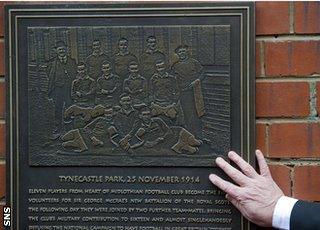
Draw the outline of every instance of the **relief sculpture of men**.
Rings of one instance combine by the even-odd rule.
[[[200,35],[192,30],[192,38],[184,38],[185,42],[193,47],[178,43],[171,37],[179,34],[183,37],[190,28],[178,27],[146,29],[138,26],[130,29],[110,27],[93,29],[89,27],[73,28],[70,33],[63,33],[70,28],[48,30],[54,35],[47,45],[48,50],[55,46],[55,54],[49,61],[46,74],[41,72],[43,60],[37,62],[37,72],[31,61],[29,69],[33,70],[29,77],[47,83],[48,79],[48,98],[34,90],[29,93],[35,98],[40,98],[46,103],[48,112],[41,114],[32,110],[32,116],[44,120],[43,124],[49,123],[45,139],[41,143],[33,137],[38,148],[50,152],[60,158],[77,157],[77,153],[82,156],[76,160],[99,158],[103,159],[102,165],[110,165],[109,159],[127,164],[127,161],[138,162],[139,157],[146,156],[162,165],[162,158],[182,155],[193,160],[192,154],[204,160],[208,154],[216,154],[220,149],[214,146],[227,146],[229,132],[225,131],[228,127],[228,94],[229,86],[220,80],[221,73],[227,75],[228,65],[221,66],[212,60],[206,60],[211,55],[203,56],[207,51],[199,50],[200,43],[196,42]],[[47,30],[38,30],[34,39],[39,39]],[[42,57],[40,48],[36,58]],[[42,100],[32,100],[34,104]],[[37,157],[35,150],[33,157]]]
[[[75,60],[68,56],[67,47],[65,43],[59,40],[56,45],[56,49],[57,55],[48,65],[48,72],[49,84],[48,89],[48,97],[53,100],[54,104],[54,122],[53,139],[58,138],[61,134],[62,130],[64,127],[63,116],[63,112],[65,108],[69,107],[71,100],[71,95],[70,91],[72,82],[75,78],[77,66]]]
[[[200,77],[201,79],[202,66],[200,62],[193,58],[189,54],[189,47],[185,45],[181,45],[174,50],[179,59],[177,62],[172,65],[172,70],[177,76],[180,93],[180,98],[185,120],[185,124],[187,129],[189,130],[199,138],[203,137],[202,136],[202,126],[200,118],[204,115],[204,104],[202,95]]]

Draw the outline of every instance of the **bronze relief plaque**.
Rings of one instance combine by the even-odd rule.
[[[180,4],[174,3],[166,4],[154,3],[150,4],[61,5],[19,5],[7,7],[6,45],[8,90],[8,168],[8,202],[13,208],[13,220],[11,229],[95,229],[136,230],[249,229],[249,225],[224,197],[223,193],[208,182],[208,175],[212,172],[222,174],[212,163],[217,156],[226,157],[226,153],[231,149],[242,153],[247,162],[255,163],[251,153],[254,148],[254,15],[253,3],[226,4],[200,3]]]

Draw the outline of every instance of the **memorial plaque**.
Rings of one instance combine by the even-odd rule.
[[[13,214],[11,229],[46,230],[207,230],[251,229],[250,225],[225,197],[223,193],[209,182],[208,175],[213,172],[226,177],[214,164],[214,159],[219,156],[226,158],[228,150],[234,150],[242,154],[246,161],[254,164],[254,38],[254,5],[249,3],[157,3],[109,4],[32,5],[6,6],[7,126],[8,204],[12,206]]]

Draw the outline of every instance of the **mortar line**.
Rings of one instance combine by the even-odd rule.
[[[261,71],[261,76],[264,77],[266,76],[265,65],[265,42],[261,42],[260,45],[260,55]]]
[[[316,97],[316,82],[312,81],[313,82],[309,82],[309,90],[310,96],[309,94],[310,99],[309,97],[310,114],[311,117],[316,117],[317,115]]]
[[[256,78],[256,82],[268,82],[272,83],[283,82],[309,82],[320,81],[320,75],[313,75],[315,76],[303,77],[284,77],[267,77],[263,78],[258,77]]]
[[[316,166],[320,165],[320,157],[312,159],[308,158],[307,159],[301,158],[289,158],[291,157],[276,158],[268,157],[266,159],[269,164],[276,165],[284,165],[289,167],[300,166],[306,166],[311,165]]]
[[[294,32],[294,24],[295,26],[294,22],[295,23],[294,19],[295,15],[294,8],[294,3],[295,2],[291,1],[289,3],[289,30],[292,35]]]
[[[269,147],[270,149],[269,144],[269,124],[266,124],[266,128],[265,133],[266,131],[266,138],[265,136],[266,141],[265,139],[266,143],[266,148],[268,158],[269,156]]]
[[[309,35],[305,34],[301,35],[295,34],[289,34],[287,35],[276,35],[278,36],[270,35],[266,35],[256,36],[256,41],[276,42],[297,41],[320,41],[320,35],[316,35],[312,34]]]
[[[290,196],[293,196],[294,186],[294,171],[295,167],[293,166],[294,167],[290,167],[290,172],[289,176],[290,180]]]
[[[279,118],[256,118],[256,124],[265,124],[265,123],[269,124],[286,123],[318,123],[320,122],[320,118],[318,117],[314,117],[298,118],[300,117],[294,118],[283,118],[277,117]]]

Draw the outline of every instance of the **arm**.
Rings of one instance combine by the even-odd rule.
[[[92,79],[90,86],[90,90],[87,94],[87,95],[94,94],[96,89],[94,88],[96,88],[95,83],[96,82]]]
[[[169,127],[161,118],[158,118],[158,122],[161,127],[161,128],[163,132],[160,140],[158,137],[159,141],[161,141],[168,137],[168,136],[171,132],[170,128]]]
[[[48,65],[47,72],[49,82],[48,83],[48,97],[51,98],[52,98],[52,93],[54,86],[55,81],[54,77],[55,77],[54,73],[55,69],[55,61],[51,61]]]
[[[115,84],[112,90],[110,90],[110,93],[112,93],[116,91],[119,86],[119,78],[116,74],[114,77],[115,77]]]
[[[155,100],[155,96],[154,91],[155,93],[154,84],[154,77],[153,75],[149,81],[149,98],[150,102],[153,102]]]
[[[97,79],[96,88],[96,93],[98,94],[102,94],[103,93],[102,90],[100,83],[100,78]]]
[[[130,89],[128,85],[128,79],[125,79],[123,85],[123,92],[126,93],[132,94],[133,93]]]
[[[290,221],[290,230],[312,230],[319,229],[320,223],[320,204],[302,201],[297,201],[293,207],[291,214]]]
[[[71,88],[71,97],[72,99],[76,99],[78,95],[76,90],[75,81],[75,79],[72,83]]]

